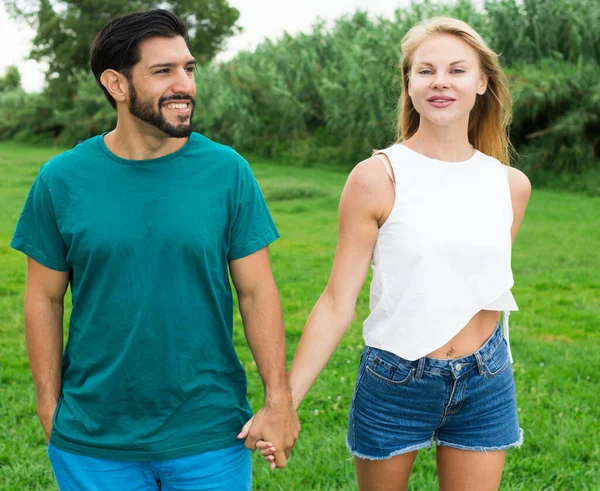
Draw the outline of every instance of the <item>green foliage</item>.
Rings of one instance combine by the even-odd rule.
[[[534,173],[539,170],[552,171],[557,174],[564,172],[581,172],[597,167],[600,156],[600,68],[596,63],[588,62],[570,63],[554,59],[548,59],[536,64],[523,65],[511,69],[509,73],[512,79],[514,103],[513,141],[521,150],[521,166],[527,171]]]
[[[79,89],[74,100],[68,104],[57,107],[53,99],[49,93],[34,94],[26,94],[22,89],[16,89],[0,93],[0,140],[13,140],[32,143],[40,143],[52,140],[64,145],[71,146],[81,140],[85,139],[114,127],[116,123],[116,113],[108,103],[99,89],[91,73],[85,72],[80,72],[78,81]]]
[[[470,0],[459,0],[455,3],[436,4],[431,1],[416,2],[395,12],[393,19],[375,18],[359,11],[329,24],[318,20],[309,32],[291,36],[286,34],[276,41],[265,41],[252,53],[242,52],[227,63],[202,65],[197,71],[196,124],[199,131],[214,139],[243,151],[276,157],[282,162],[309,166],[319,162],[348,166],[369,156],[372,149],[385,147],[394,141],[400,85],[398,76],[401,38],[419,20],[437,15],[448,15],[468,21],[501,55],[501,60],[509,75],[514,102],[514,115],[511,136],[520,155],[517,165],[527,171],[533,180],[545,184],[553,182],[551,176],[563,173],[586,173],[598,167],[600,156],[600,30],[590,27],[600,23],[600,4],[595,0],[488,0],[477,8]],[[68,144],[112,127],[115,116],[85,71],[78,69],[72,75],[81,86],[73,99],[64,104],[51,104],[49,118],[40,122],[16,119],[23,132],[39,135],[59,135],[59,141]],[[42,104],[44,114],[48,110],[46,98],[35,98],[20,102],[26,105]],[[0,122],[0,139],[10,137],[17,131],[3,128]],[[19,117],[34,113],[38,109],[17,110]],[[598,187],[585,185],[582,189],[591,192]]]
[[[6,70],[5,74],[0,77],[0,93],[21,88],[21,77],[20,73],[18,69],[15,65],[10,65]]]
[[[487,27],[481,31],[485,38],[496,51],[500,53],[503,64],[507,66],[519,63],[534,63],[543,58],[556,57],[572,62],[576,62],[583,58],[600,64],[600,31],[591,27],[600,24],[600,4],[595,0],[486,0],[484,5]]]
[[[78,79],[79,89],[74,99],[68,106],[55,110],[53,119],[57,125],[63,128],[57,141],[61,144],[71,146],[80,141],[113,128],[116,124],[117,117],[116,112],[107,102],[103,94],[98,87],[94,77],[88,72],[80,72]]]
[[[58,136],[63,131],[63,126],[57,126],[54,119],[55,110],[52,102],[45,94],[27,94],[20,89],[14,89],[0,94],[0,140],[14,139],[18,141],[37,142],[45,142]]]
[[[590,21],[600,17],[600,4],[586,0],[551,1],[547,0],[499,0],[486,2],[482,11],[467,1],[440,5],[425,1],[396,12],[394,19],[373,18],[362,12],[341,18],[329,29],[322,23],[315,24],[311,33],[291,37],[286,35],[276,43],[266,41],[253,53],[242,53],[228,63],[200,68],[198,106],[207,109],[197,120],[201,131],[233,146],[307,165],[319,160],[349,165],[368,156],[372,149],[384,147],[394,141],[397,103],[400,93],[398,77],[401,39],[410,27],[420,20],[437,15],[448,15],[465,20],[478,30],[500,54],[504,65],[509,67],[515,104],[512,137],[522,157],[518,165],[529,171],[580,172],[597,166],[600,155],[598,89],[600,85],[600,39],[596,30],[589,29]]]
[[[154,0],[37,0],[33,2],[29,0],[5,0],[9,12],[15,17],[29,22],[37,31],[30,57],[36,60],[47,62],[49,66],[47,77],[50,91],[62,101],[70,101],[76,92],[79,71],[87,68],[89,61],[89,47],[94,37],[109,20],[127,13],[161,7],[173,12],[185,20],[189,28],[191,50],[200,63],[207,63],[222,49],[226,39],[237,32],[238,28],[235,24],[239,17],[239,11],[228,4],[226,0],[171,0],[162,2]]]

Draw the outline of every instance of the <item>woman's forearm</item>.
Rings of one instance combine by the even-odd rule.
[[[354,313],[355,303],[335,301],[325,292],[320,298],[313,309],[307,321],[291,367],[289,376],[294,408],[297,409],[306,394],[318,376],[325,366],[350,326]]]

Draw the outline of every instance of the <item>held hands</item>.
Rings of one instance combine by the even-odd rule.
[[[292,406],[291,401],[277,403],[268,403],[247,422],[238,436],[239,439],[246,439],[245,446],[251,450],[260,450],[262,454],[269,463],[272,469],[285,467],[293,446],[297,440],[300,429],[299,421],[296,413]]]
[[[256,445],[256,449],[260,451],[261,455],[265,458],[266,461],[270,463],[271,468],[273,469],[277,466],[274,461],[275,459],[274,452],[275,454],[276,448],[270,442],[266,442],[262,440],[259,440]]]

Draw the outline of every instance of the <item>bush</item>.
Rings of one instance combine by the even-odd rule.
[[[319,20],[309,32],[262,43],[253,53],[242,52],[229,62],[199,67],[197,74],[196,124],[199,131],[218,141],[258,155],[277,157],[282,162],[306,165],[322,162],[349,166],[367,157],[372,149],[385,147],[394,141],[397,103],[400,94],[399,75],[400,41],[409,28],[421,19],[444,14],[468,21],[501,55],[501,60],[509,75],[514,98],[513,141],[521,156],[518,164],[529,173],[583,173],[598,166],[600,155],[600,31],[590,27],[600,24],[600,3],[594,0],[488,0],[478,8],[468,0],[460,0],[453,4],[434,4],[430,1],[417,2],[402,10],[397,10],[393,19],[374,18],[362,12],[340,18],[330,26]],[[89,74],[80,74],[76,99],[54,105],[43,95],[25,97],[19,90],[0,94],[0,138],[53,138],[67,145],[114,127],[116,116]]]
[[[311,33],[284,37],[278,43],[265,42],[253,53],[242,53],[228,63],[201,69],[198,78],[202,90],[199,96],[207,115],[198,118],[201,131],[237,148],[279,158],[283,161],[309,165],[315,160],[349,165],[368,156],[373,148],[382,148],[394,141],[397,103],[400,93],[398,77],[401,39],[409,28],[420,19],[442,14],[461,18],[475,27],[501,55],[501,60],[509,69],[515,103],[512,136],[521,157],[519,165],[528,171],[579,172],[596,166],[598,161],[598,85],[600,81],[600,38],[597,30],[589,29],[590,19],[600,19],[600,5],[588,0],[553,1],[547,0],[500,0],[486,2],[482,11],[466,0],[451,5],[435,5],[430,2],[414,3],[407,9],[397,11],[393,20],[369,17],[364,11],[341,18],[329,29],[322,23],[315,24]]]
[[[63,127],[57,124],[53,117],[54,111],[52,102],[43,94],[26,94],[21,88],[0,93],[0,140],[7,140],[12,139],[25,142],[40,142],[54,139],[62,132]]]
[[[579,173],[597,167],[600,156],[600,67],[592,62],[581,62],[574,64],[558,60],[544,60],[538,64],[521,66],[510,70],[513,88],[512,92],[514,99],[514,122],[512,130],[513,141],[521,151],[520,165],[531,174],[541,170],[557,173],[568,172]]]

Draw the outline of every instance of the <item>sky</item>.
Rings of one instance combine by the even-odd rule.
[[[228,60],[241,50],[252,50],[264,39],[277,39],[286,31],[291,34],[310,31],[311,27],[319,17],[325,20],[332,20],[346,14],[350,14],[359,9],[378,16],[391,17],[396,8],[408,5],[410,0],[307,0],[292,2],[277,0],[229,0],[229,4],[241,11],[238,23],[243,29],[242,33],[229,39],[226,50],[218,55],[217,60]],[[29,92],[41,91],[43,87],[45,66],[27,59],[35,33],[26,25],[17,23],[9,18],[5,10],[3,0],[0,1],[0,77],[9,65],[16,64],[21,74],[23,88]]]

